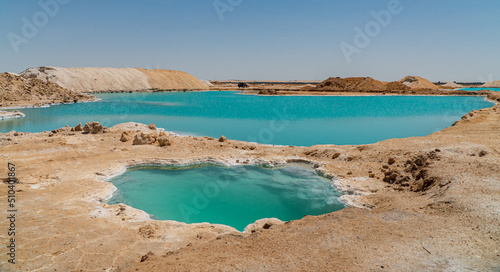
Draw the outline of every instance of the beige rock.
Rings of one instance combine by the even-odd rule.
[[[127,142],[131,140],[132,139],[131,132],[126,131],[122,133],[120,140],[122,142]]]
[[[227,140],[228,139],[224,136],[222,136],[219,138],[219,142],[226,142]]]
[[[140,132],[136,134],[133,143],[133,145],[146,145],[155,143],[158,136],[156,135],[158,134],[150,133]]]
[[[87,133],[96,134],[101,133],[99,132],[104,132],[104,127],[98,122],[87,122],[83,128],[83,131]]]
[[[75,131],[83,131],[83,127],[81,123],[80,123],[72,129]]]
[[[165,136],[161,136],[158,138],[158,142],[160,146],[160,147],[167,146],[173,145],[172,144],[172,140]]]

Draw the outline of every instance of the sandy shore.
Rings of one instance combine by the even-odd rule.
[[[490,108],[471,112],[453,126],[428,136],[403,139],[393,139],[370,145],[354,146],[327,145],[307,147],[269,146],[230,140],[223,142],[207,137],[183,137],[168,135],[171,146],[145,145],[132,145],[132,140],[121,142],[125,131],[132,137],[138,130],[148,134],[158,133],[144,125],[122,124],[109,129],[106,133],[84,134],[66,128],[55,132],[0,134],[0,177],[5,181],[7,177],[7,163],[15,164],[19,182],[16,186],[16,197],[19,220],[16,226],[17,265],[7,263],[7,247],[1,247],[0,271],[146,271],[437,271],[458,271],[463,270],[496,271],[500,269],[500,173],[500,105]],[[310,216],[284,224],[273,222],[269,229],[263,229],[261,221],[243,234],[228,226],[204,224],[189,225],[177,222],[152,220],[143,212],[124,205],[108,205],[102,202],[116,189],[105,179],[121,173],[129,166],[148,164],[162,165],[199,163],[203,162],[226,164],[255,164],[278,165],[301,162],[309,164],[326,175],[335,178],[335,185],[347,194],[342,198],[353,206],[324,216]],[[0,222],[2,244],[7,244],[8,220],[3,216]],[[0,194],[0,202],[7,206],[7,185],[4,181]],[[500,97],[490,94],[490,99],[497,102]]]

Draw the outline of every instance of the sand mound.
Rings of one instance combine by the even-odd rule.
[[[465,86],[456,83],[454,82],[447,82],[446,84],[442,85],[442,87],[457,88],[462,88]]]
[[[202,80],[202,83],[209,87],[211,87],[216,86],[210,82],[211,81],[206,80]]]
[[[481,87],[490,88],[500,88],[500,81],[491,81],[493,82],[488,82],[481,86]]]
[[[439,90],[440,88],[436,85],[424,78],[416,76],[408,76],[398,81],[413,89],[424,89]]]
[[[152,70],[148,70],[140,68],[134,70],[138,70],[146,76],[151,87],[149,88],[162,89],[207,89],[207,86],[202,82],[193,76],[185,72],[179,71],[156,69]]]
[[[329,91],[333,92],[337,91],[342,92],[380,92],[397,90],[400,91],[409,90],[409,87],[399,82],[385,82],[379,81],[369,77],[358,77],[342,78],[338,77],[334,78],[332,77],[319,84],[314,88],[305,88],[312,91]]]
[[[207,87],[200,81],[191,75],[184,72],[157,69],[151,70],[128,68],[71,68],[49,67],[39,67],[26,70],[19,75],[25,78],[33,78],[56,83],[61,86],[68,89],[81,92],[120,91],[132,91],[154,89],[206,89]]]
[[[9,73],[2,73],[0,76],[0,105],[6,104],[9,102],[28,102],[30,101],[56,103],[65,102],[71,102],[81,100],[93,100],[93,96],[86,95],[71,91],[51,82],[46,82],[36,79],[25,79],[19,76],[16,76]]]

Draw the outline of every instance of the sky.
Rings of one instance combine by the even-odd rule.
[[[47,66],[72,67],[129,67],[156,68],[187,71],[200,79],[213,80],[243,79],[248,80],[323,80],[329,77],[369,76],[381,80],[398,80],[408,75],[421,76],[433,81],[485,81],[500,80],[500,1],[496,0],[357,0],[299,0],[140,0],[51,0],[27,1],[0,1],[0,72],[20,72],[30,67]]]

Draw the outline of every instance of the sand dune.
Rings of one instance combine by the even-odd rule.
[[[456,83],[454,82],[448,82],[445,84],[441,86],[443,87],[458,88],[462,88],[465,86]]]
[[[413,89],[427,89],[436,90],[440,89],[439,87],[428,80],[424,78],[416,76],[408,76],[398,81],[404,84]]]
[[[25,78],[36,78],[45,81],[53,82],[65,88],[76,91],[83,92],[124,91],[132,91],[154,89],[207,89],[209,88],[193,76],[185,72],[159,69],[152,70],[129,68],[72,68],[50,67],[39,67],[37,68],[30,68],[22,72],[20,75]]]
[[[493,82],[488,82],[481,86],[481,87],[492,88],[500,88],[500,81],[491,81]]]

